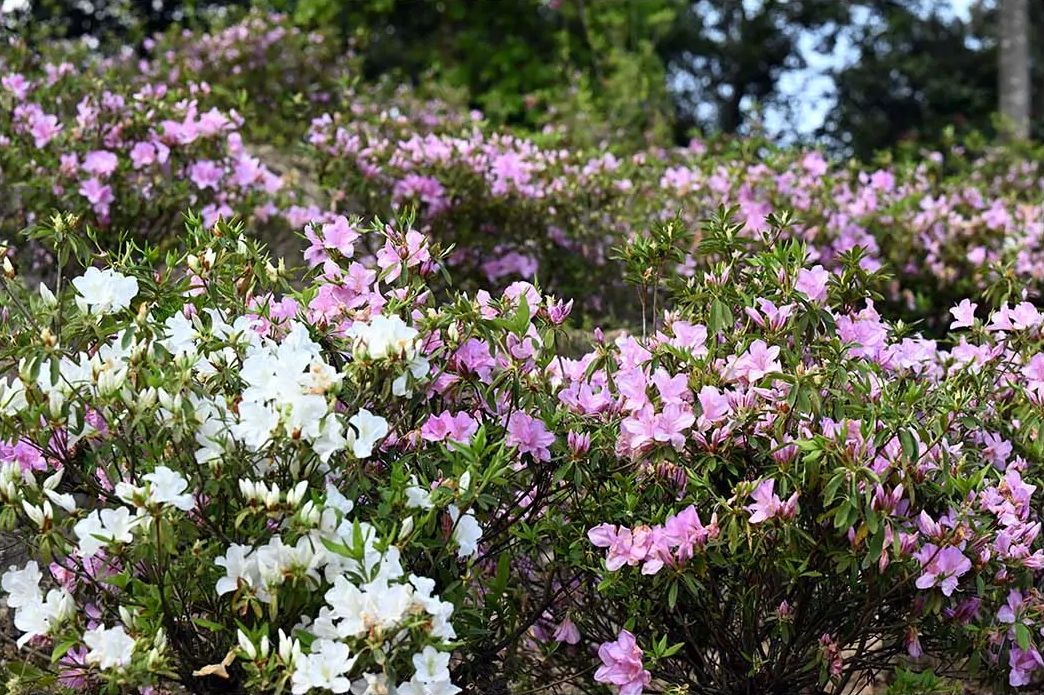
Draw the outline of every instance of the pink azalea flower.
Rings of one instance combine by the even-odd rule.
[[[44,147],[60,133],[63,127],[59,122],[57,116],[49,114],[38,113],[33,118],[30,127],[30,133],[33,137],[35,147],[40,148]]]
[[[619,695],[640,695],[644,689],[651,681],[651,673],[643,668],[642,653],[633,634],[626,630],[622,630],[615,641],[601,644],[598,650],[598,655],[603,665],[595,672],[594,681],[619,686]]]
[[[749,346],[746,352],[737,359],[734,364],[734,370],[737,377],[745,380],[749,383],[757,382],[769,373],[782,371],[782,367],[778,359],[780,348],[776,346],[768,346],[763,340],[757,339]]]
[[[822,265],[817,265],[810,269],[800,269],[795,285],[795,290],[805,295],[810,301],[821,304],[824,303],[827,297],[827,290],[830,274]]]
[[[82,165],[83,170],[94,176],[104,178],[108,177],[116,170],[118,163],[118,159],[115,154],[106,150],[96,150],[87,154]]]
[[[672,376],[662,367],[656,370],[652,377],[652,382],[656,386],[662,401],[666,404],[681,404],[691,400],[691,393],[688,388],[688,376],[684,374]]]
[[[1044,660],[1035,647],[1025,650],[1013,645],[1009,654],[1009,684],[1014,687],[1018,687],[1029,684],[1032,680],[1031,673],[1044,667]]]
[[[948,546],[940,550],[935,544],[928,543],[915,555],[922,566],[923,572],[916,581],[916,586],[921,589],[927,589],[939,585],[944,595],[951,596],[958,583],[959,577],[971,570],[971,562],[956,546]]]
[[[685,442],[684,432],[690,428],[695,422],[695,418],[690,407],[686,404],[669,404],[664,407],[663,412],[657,417],[654,435],[655,441],[668,442],[678,450],[684,446]]]
[[[580,642],[580,634],[578,629],[567,615],[559,624],[556,628],[553,634],[553,639],[558,642],[574,645]]]
[[[114,197],[111,187],[103,184],[96,178],[91,178],[82,182],[79,188],[79,193],[84,196],[93,207],[95,213],[101,217],[107,217],[110,204],[114,201]]]
[[[710,386],[704,386],[700,391],[698,395],[698,399],[702,409],[701,420],[709,424],[715,424],[725,419],[732,412],[732,407],[727,396],[723,395],[717,388]]]
[[[548,431],[544,422],[521,411],[515,411],[508,420],[506,442],[510,446],[516,447],[521,454],[529,454],[539,461],[549,461],[551,457],[549,446],[555,442],[555,436]]]
[[[38,448],[25,440],[19,440],[12,445],[0,440],[0,462],[7,462],[12,461],[16,462],[24,473],[32,471],[43,471],[48,469],[46,460]]]
[[[707,351],[705,344],[707,337],[707,327],[700,324],[694,324],[684,321],[674,321],[670,327],[675,337],[669,342],[672,346],[688,350],[692,352],[694,356],[699,357],[706,355]]]
[[[16,100],[22,101],[26,98],[31,87],[31,83],[25,79],[24,75],[17,73],[12,73],[0,78],[0,84],[8,91],[13,94]]]
[[[775,481],[770,478],[761,482],[751,495],[754,503],[745,507],[751,514],[750,523],[760,523],[777,517],[784,518],[792,518],[796,513],[799,493],[795,491],[785,503],[774,492]]]
[[[615,571],[627,564],[631,564],[631,550],[633,543],[633,537],[630,529],[606,523],[603,523],[589,530],[587,535],[591,543],[597,547],[607,548],[606,566],[609,571]]]
[[[453,357],[453,362],[457,365],[458,369],[462,368],[477,375],[484,381],[488,380],[496,363],[491,354],[489,344],[477,338],[470,338],[458,348]]]
[[[328,249],[334,249],[338,251],[344,256],[349,258],[354,255],[354,244],[358,239],[360,235],[350,224],[346,217],[339,215],[331,223],[327,223],[322,226],[322,235],[323,245]]]
[[[157,152],[156,148],[153,144],[146,142],[139,142],[134,145],[130,152],[131,159],[133,168],[137,170],[150,165],[156,161],[157,157]]]
[[[1036,353],[1022,368],[1022,374],[1027,378],[1027,389],[1039,391],[1044,390],[1044,353]]]
[[[209,187],[217,192],[224,174],[223,168],[213,161],[207,160],[202,160],[194,163],[189,170],[189,177],[200,191]]]
[[[1040,325],[1042,318],[1040,313],[1032,303],[1023,301],[1019,303],[1011,310],[1009,315],[1013,328],[1017,330],[1026,330]]]
[[[950,314],[954,317],[954,321],[950,325],[950,329],[953,330],[959,328],[972,327],[974,323],[974,313],[978,306],[976,303],[972,303],[969,299],[964,299],[956,306],[950,309]]]
[[[449,441],[466,444],[477,431],[478,427],[478,422],[464,411],[454,415],[447,410],[438,415],[430,415],[420,430],[422,439],[432,442]]]

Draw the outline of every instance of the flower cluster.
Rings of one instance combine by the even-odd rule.
[[[1031,506],[1037,484],[1033,466],[1040,419],[1035,367],[1043,336],[1038,312],[1031,306],[1002,306],[988,314],[965,302],[954,309],[960,332],[943,341],[924,338],[884,319],[869,300],[839,302],[852,287],[875,279],[854,259],[839,271],[841,283],[820,283],[803,244],[781,241],[782,226],[767,241],[744,242],[725,219],[703,229],[705,249],[743,248],[702,279],[686,283],[676,291],[675,305],[645,338],[623,335],[579,357],[553,362],[549,380],[569,414],[564,422],[574,440],[585,439],[585,459],[592,469],[627,471],[588,485],[599,485],[577,516],[605,520],[588,529],[589,560],[576,565],[602,580],[564,603],[583,639],[606,640],[613,625],[624,626],[652,652],[653,676],[674,684],[793,683],[787,663],[827,663],[821,677],[840,682],[863,668],[841,658],[854,639],[875,639],[915,657],[976,650],[1014,685],[1029,683],[1038,665],[1040,638],[1009,604],[1010,586],[1031,586],[1041,568],[1040,519]],[[719,651],[736,635],[767,646],[768,653],[734,671]],[[604,647],[605,674],[620,672],[620,693],[634,687],[641,666],[626,667]],[[820,645],[804,641],[804,657],[789,650],[810,633],[827,635]],[[664,640],[678,637],[679,658],[672,658]],[[625,519],[663,519],[634,526]],[[882,646],[881,659],[895,653]]]
[[[416,232],[338,218],[308,230],[331,247],[296,288],[239,226],[190,222],[187,250],[161,268],[125,261],[87,269],[60,287],[33,290],[10,283],[2,363],[12,368],[0,387],[0,520],[33,559],[4,573],[3,586],[22,647],[51,656],[36,666],[54,670],[63,683],[106,691],[228,679],[258,691],[358,691],[453,695],[479,649],[451,656],[451,647],[524,632],[526,615],[511,616],[504,603],[520,594],[506,591],[487,610],[458,621],[458,608],[482,601],[498,571],[483,564],[484,549],[507,543],[525,556],[538,542],[499,518],[523,513],[540,525],[553,497],[551,454],[557,440],[531,399],[512,386],[526,373],[539,373],[554,355],[540,352],[568,311],[527,284],[502,296],[459,297],[437,307],[429,282],[442,263],[443,254]],[[347,227],[370,255],[359,255],[335,234]],[[61,229],[40,238],[64,254]],[[60,215],[56,227],[76,224]]]
[[[1017,687],[1039,682],[1044,672],[1043,520],[1037,498],[1044,454],[1044,315],[1036,301],[1044,278],[1040,169],[1011,157],[1016,150],[957,149],[883,167],[833,163],[818,152],[700,142],[674,149],[564,146],[569,134],[493,129],[480,114],[428,96],[424,89],[367,85],[356,80],[362,62],[327,36],[295,27],[289,17],[256,13],[204,33],[175,31],[145,40],[141,54],[91,55],[71,43],[34,52],[15,39],[0,47],[0,164],[10,201],[0,213],[0,532],[12,540],[19,560],[0,577],[19,663],[0,667],[13,686],[88,691],[352,692],[360,695],[552,690],[559,683],[601,694],[696,689],[704,693],[840,691],[870,673],[906,664],[977,665],[976,678]],[[245,232],[247,223],[294,255],[288,263]],[[605,321],[606,331],[569,328],[574,296],[586,326]]]

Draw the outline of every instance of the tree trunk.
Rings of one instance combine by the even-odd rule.
[[[1018,138],[1026,138],[1029,134],[1031,97],[1029,55],[1029,23],[1028,0],[1000,0],[999,43],[999,110],[1012,129],[1012,134]]]

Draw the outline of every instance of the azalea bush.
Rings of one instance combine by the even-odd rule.
[[[118,253],[77,243],[51,252],[80,260],[84,272],[38,288],[19,287],[15,268],[6,261],[0,401],[0,523],[28,559],[3,574],[2,585],[24,662],[9,669],[20,684],[111,692],[181,684],[193,691],[289,692],[455,693],[461,685],[481,686],[489,665],[475,658],[514,650],[536,617],[529,602],[550,600],[509,581],[513,562],[539,557],[541,528],[558,520],[551,508],[574,489],[555,482],[562,444],[544,420],[555,412],[526,386],[527,374],[543,370],[554,354],[545,350],[570,309],[522,283],[498,297],[436,297],[442,254],[416,231],[341,219],[315,227],[309,257],[316,268],[299,277],[271,259],[235,225],[208,227],[192,218],[182,251],[164,254],[132,246]],[[41,242],[61,246],[76,218],[59,214]],[[353,244],[373,235],[383,241],[377,256],[355,255]]]
[[[94,50],[86,41],[31,46],[14,37],[0,47],[0,170],[8,200],[0,213],[0,594],[8,610],[0,672],[9,691],[353,693],[359,695],[486,693],[843,693],[881,673],[895,674],[894,692],[948,692],[955,678],[999,689],[1036,685],[1044,676],[1040,484],[1044,319],[1038,305],[1044,272],[1044,191],[1036,146],[949,142],[941,152],[904,152],[862,164],[758,141],[694,140],[686,147],[635,146],[641,138],[599,142],[553,126],[536,133],[493,125],[440,84],[400,85],[368,80],[352,47],[276,14],[232,13],[194,32],[175,28],[122,51]]]
[[[333,200],[350,191],[364,208],[390,215],[405,207],[416,208],[434,236],[458,244],[457,270],[488,284],[538,277],[550,288],[575,297],[587,313],[628,319],[628,296],[612,280],[624,272],[610,252],[614,246],[648,230],[649,223],[680,217],[694,229],[721,204],[736,206],[746,234],[756,236],[767,228],[766,216],[779,208],[796,212],[789,235],[806,242],[811,257],[832,270],[846,251],[861,247],[865,269],[886,268],[894,278],[882,298],[910,318],[926,318],[932,331],[945,330],[945,317],[936,310],[968,294],[985,293],[994,304],[1016,298],[1024,288],[1038,294],[1042,277],[1041,214],[1044,192],[1033,154],[1000,148],[970,149],[956,143],[950,150],[870,167],[831,161],[819,152],[780,148],[756,140],[733,143],[693,141],[690,147],[615,153],[611,145],[589,150],[561,147],[553,137],[521,138],[479,127],[432,133],[376,133],[363,122],[353,126],[350,114],[330,114],[314,121],[309,138],[310,157],[318,162],[319,182]],[[692,247],[673,270],[690,276],[703,270],[707,263]],[[592,286],[586,279],[595,272],[608,280]]]
[[[26,70],[9,69],[0,80],[0,99],[3,103],[0,130],[3,145],[0,162],[6,180],[10,181],[9,200],[0,219],[0,234],[13,241],[20,230],[56,209],[76,214],[97,229],[107,230],[113,244],[123,232],[157,241],[165,237],[171,225],[178,226],[183,212],[189,205],[202,211],[208,222],[237,214],[265,221],[277,211],[274,203],[283,181],[248,151],[238,130],[244,121],[234,110],[226,111],[207,104],[207,88],[154,82],[124,83],[94,75],[79,76],[81,68],[70,62],[30,64]]]
[[[698,252],[718,260],[699,278],[663,283],[671,311],[650,318],[647,333],[601,343],[583,357],[554,362],[551,369],[571,441],[581,442],[586,456],[574,473],[592,493],[571,514],[572,525],[560,532],[555,554],[587,580],[557,610],[570,617],[580,639],[600,644],[594,680],[630,695],[669,686],[700,693],[803,692],[827,686],[839,691],[905,659],[927,659],[940,671],[1001,677],[1013,686],[1027,685],[1042,667],[1038,581],[1044,561],[1035,491],[1040,486],[1041,334],[1044,316],[1028,301],[987,313],[967,299],[951,309],[951,335],[944,341],[925,339],[900,322],[887,321],[875,308],[875,274],[864,270],[859,252],[844,255],[838,275],[810,263],[805,245],[788,239],[786,216],[773,217],[764,235],[749,240],[739,224],[719,215],[704,229]],[[684,230],[671,223],[620,252],[640,270],[689,242]],[[590,662],[590,654],[550,649],[581,674]],[[600,485],[587,471],[614,471]]]
[[[210,223],[237,215],[285,251],[287,237],[313,222],[353,214],[393,219],[416,210],[419,228],[454,251],[448,261],[459,284],[472,290],[537,279],[547,290],[576,299],[578,314],[611,325],[628,325],[637,318],[612,249],[658,222],[679,216],[694,230],[718,205],[735,205],[748,236],[765,230],[767,214],[784,208],[796,212],[789,234],[806,242],[811,258],[833,271],[846,251],[861,247],[865,269],[887,269],[893,281],[881,290],[883,305],[909,319],[922,319],[935,336],[945,332],[945,307],[965,296],[981,295],[994,306],[1039,291],[1044,272],[1040,219],[1044,200],[1038,151],[1031,146],[988,147],[974,141],[950,142],[944,151],[883,158],[873,165],[831,160],[819,152],[774,146],[755,138],[738,141],[692,141],[688,147],[637,147],[621,140],[579,147],[555,128],[534,133],[493,126],[439,84],[399,85],[369,81],[351,47],[294,26],[284,15],[253,14],[197,32],[175,29],[147,40],[139,50],[100,55],[74,43],[47,49],[13,40],[0,49],[0,137],[4,143],[0,166],[14,193],[0,220],[5,239],[57,209],[81,214],[113,244],[123,237],[159,239],[192,207]],[[707,262],[692,247],[671,271],[692,276],[704,270]]]

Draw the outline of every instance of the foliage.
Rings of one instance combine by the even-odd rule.
[[[720,260],[701,279],[662,282],[673,298],[672,311],[651,317],[648,335],[602,343],[581,357],[552,365],[571,442],[583,442],[584,463],[574,474],[594,493],[576,507],[555,541],[555,557],[581,575],[573,600],[560,606],[582,635],[603,642],[596,680],[637,694],[650,680],[700,693],[805,692],[829,682],[838,691],[906,655],[931,655],[941,672],[957,664],[981,673],[999,670],[1014,685],[1025,684],[1037,664],[1035,617],[1042,605],[1034,584],[1044,551],[1036,550],[1040,523],[1031,499],[1039,485],[1040,401],[1034,367],[1039,363],[1041,315],[1029,302],[977,317],[974,302],[953,308],[953,335],[938,343],[881,318],[874,306],[876,275],[861,268],[858,253],[846,254],[838,276],[808,265],[805,246],[781,234],[790,221],[781,214],[758,240],[744,240],[740,225],[718,215],[704,228],[701,251]],[[638,274],[650,266],[644,241],[620,251]],[[588,655],[551,651],[580,670]],[[587,473],[613,470],[600,486]]]
[[[0,532],[20,551],[0,583],[13,623],[3,625],[7,690],[422,693],[832,693],[894,669],[893,692],[953,692],[956,678],[1000,690],[1041,677],[1040,508],[1044,317],[1037,307],[1044,278],[1044,197],[1037,144],[991,144],[987,134],[940,127],[933,150],[912,141],[865,164],[754,138],[715,137],[667,147],[656,56],[686,9],[673,3],[517,3],[517,30],[498,47],[471,48],[512,23],[488,8],[467,14],[459,5],[298,1],[271,12],[214,14],[199,31],[178,23],[128,51],[73,41],[11,40],[0,49],[0,166],[9,203],[0,213]],[[710,37],[733,21],[765,40],[737,63],[752,69],[714,79],[713,91],[727,102],[729,80],[760,99],[796,47],[780,16],[831,34],[843,7],[792,1],[703,16],[696,30]]]
[[[526,602],[544,600],[539,590],[523,594],[507,578],[513,557],[533,558],[557,500],[573,490],[557,486],[550,448],[556,441],[539,418],[554,416],[521,386],[528,373],[545,368],[556,328],[569,308],[543,301],[531,286],[521,284],[502,298],[449,298],[437,304],[425,280],[438,277],[440,253],[415,231],[339,220],[315,229],[311,257],[323,270],[298,277],[271,261],[240,227],[189,220],[185,252],[91,248],[67,233],[72,217],[56,216],[40,239],[87,265],[86,273],[28,294],[6,279],[5,324],[0,455],[3,459],[0,519],[34,561],[4,575],[3,585],[30,662],[19,682],[96,688],[108,692],[179,682],[193,690],[259,692],[332,688],[371,677],[409,692],[453,694],[447,663],[451,646],[466,656],[453,665],[476,685],[471,657],[510,647],[530,622]],[[377,246],[376,262],[357,262],[353,251]]]

